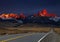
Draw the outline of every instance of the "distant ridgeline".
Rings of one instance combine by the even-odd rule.
[[[49,14],[46,9],[42,9],[44,10],[38,12],[37,14],[29,15],[30,16],[25,16],[24,13],[20,13],[19,15],[17,14],[12,13],[8,14],[3,13],[3,14],[0,15],[0,23],[3,24],[1,23],[5,24],[4,23],[8,25],[9,23],[9,25],[13,25],[13,23],[15,27],[17,25],[18,26],[22,24],[28,24],[26,23],[30,24],[28,23],[35,24],[45,25],[56,26],[60,26],[60,17],[59,17],[55,14]],[[0,24],[0,26],[1,26],[1,25]]]

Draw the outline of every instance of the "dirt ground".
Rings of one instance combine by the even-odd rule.
[[[1,28],[0,31],[0,35],[9,34],[13,34],[24,33],[37,32],[46,32],[50,31],[50,28],[48,27],[49,28],[45,27],[10,27],[6,28]]]
[[[21,26],[19,27],[12,27],[0,28],[0,35],[11,34],[25,33],[36,32],[49,32],[51,29],[51,27],[45,27],[33,26]],[[54,28],[54,31],[59,34],[60,34],[60,28]]]
[[[60,28],[54,28],[54,31],[59,34],[60,34]]]

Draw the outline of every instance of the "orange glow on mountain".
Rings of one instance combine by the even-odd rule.
[[[38,16],[36,15],[38,14],[33,14],[34,17]]]
[[[26,19],[25,18],[26,16],[22,13],[20,13],[20,18]]]
[[[15,18],[15,19],[20,17],[16,14],[12,13],[9,14],[2,14],[1,13],[0,18],[10,19],[11,18]]]
[[[17,14],[11,13],[8,15],[13,18],[19,18],[19,16]]]
[[[9,18],[9,14],[5,14],[5,17],[8,18]]]
[[[42,16],[51,17],[55,17],[57,15],[55,14],[49,14],[46,9],[43,9],[42,11],[38,13],[38,16]]]
[[[12,13],[10,13],[9,16],[13,18],[17,17],[16,16],[16,14]]]
[[[6,14],[4,13],[0,15],[0,18],[4,18],[8,19],[13,18],[17,19],[18,18],[25,19],[27,17],[23,14],[25,13],[20,13],[20,15],[14,13],[10,13]],[[49,14],[46,9],[42,9],[44,10],[38,12],[38,15],[37,14],[33,14],[34,17],[39,16],[40,18],[40,16],[47,17],[57,17],[57,15],[55,14]],[[27,13],[27,15],[28,15],[28,14]]]
[[[41,11],[43,15],[44,13],[44,15],[48,14],[46,9],[45,9]]]
[[[0,18],[6,18],[6,19],[10,18],[9,15],[10,14],[2,14],[1,16],[0,14]]]

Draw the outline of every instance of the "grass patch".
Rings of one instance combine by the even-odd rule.
[[[54,31],[59,34],[60,34],[60,28],[54,28]]]
[[[46,27],[37,27],[39,28],[35,27],[25,27],[19,28],[21,27],[17,27],[15,28],[11,27],[9,28],[4,28],[0,29],[0,35],[7,34],[15,34],[24,33],[28,33],[32,32],[30,33],[35,32],[35,33],[38,32],[49,32],[50,30],[50,28]]]

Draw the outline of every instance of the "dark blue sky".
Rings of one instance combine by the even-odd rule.
[[[49,13],[55,13],[59,15],[60,13],[60,1],[58,0],[0,0],[0,13],[13,13],[11,12],[15,13],[19,13],[24,12],[25,14],[29,14],[27,13],[31,14],[36,13],[40,10],[44,9],[45,7],[47,9]]]

